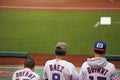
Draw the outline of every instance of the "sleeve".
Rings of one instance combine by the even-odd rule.
[[[37,73],[37,80],[41,80],[39,75]]]
[[[78,77],[79,75],[79,80],[84,80],[85,75],[84,74],[84,65],[83,63],[80,69],[79,73]]]
[[[12,80],[16,80],[16,72],[14,72],[12,76]]]
[[[116,69],[114,65],[113,64],[113,68],[111,72],[112,72],[111,76],[111,80],[119,80],[118,74]]]
[[[41,80],[39,76],[35,77],[37,78],[31,79],[32,80]]]
[[[46,63],[43,70],[43,79],[48,79],[47,74],[47,61]]]
[[[73,64],[72,71],[72,80],[78,80],[78,71],[77,71],[75,66]]]

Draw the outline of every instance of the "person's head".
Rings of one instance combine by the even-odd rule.
[[[95,42],[94,46],[94,50],[93,48],[95,54],[99,55],[103,55],[104,56],[106,52],[106,43],[104,41],[100,40],[96,42]]]
[[[31,68],[29,69],[33,70],[35,66],[35,61],[31,58],[27,58],[24,63],[24,68]]]
[[[55,54],[58,56],[62,56],[66,55],[67,51],[67,43],[63,42],[58,42],[55,47]]]

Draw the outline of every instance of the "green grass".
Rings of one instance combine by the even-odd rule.
[[[69,48],[68,46],[69,52],[67,53],[73,54],[77,54],[91,55],[93,46],[95,41],[98,40],[104,40],[107,44],[107,53],[110,54],[114,54],[119,55],[120,49],[120,35],[119,37],[120,31],[120,24],[113,24],[109,26],[101,26],[101,25],[96,28],[93,26],[98,22],[96,21],[100,21],[100,17],[103,16],[111,16],[112,20],[112,22],[120,22],[120,13],[118,12],[57,12],[37,11],[26,11],[22,10],[17,11],[11,10],[0,10],[0,51],[13,51],[35,53],[41,53],[50,54],[54,53],[54,48],[57,42],[62,41],[68,43]]]

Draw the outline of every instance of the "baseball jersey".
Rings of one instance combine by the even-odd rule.
[[[26,69],[20,69],[22,70],[15,71],[12,77],[12,80],[40,80],[40,79],[39,75],[32,71],[28,68],[24,68]]]
[[[93,58],[89,59],[85,62],[83,64],[80,70],[79,75],[79,80],[118,80],[118,75],[116,70],[114,64],[113,64],[109,62],[104,58]]]
[[[54,59],[52,60],[47,61],[44,68],[43,77],[44,79],[53,80],[78,80],[78,73],[74,65],[71,63],[65,60]]]

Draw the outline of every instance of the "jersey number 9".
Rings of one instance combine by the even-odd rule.
[[[52,78],[52,80],[60,80],[60,74],[56,73],[53,73]]]

